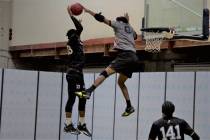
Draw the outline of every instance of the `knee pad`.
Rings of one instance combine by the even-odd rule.
[[[109,76],[107,72],[105,70],[101,72],[100,75],[104,76],[106,78]]]

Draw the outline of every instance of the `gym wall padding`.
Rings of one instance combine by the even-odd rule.
[[[210,126],[210,93],[210,72],[148,72],[134,73],[131,79],[126,82],[129,92],[132,104],[136,111],[128,117],[123,118],[121,115],[125,108],[126,104],[117,82],[118,74],[114,74],[104,81],[104,83],[96,89],[90,100],[87,101],[86,114],[86,122],[89,129],[93,134],[92,138],[82,135],[77,136],[64,133],[63,129],[65,121],[65,106],[67,99],[67,90],[66,73],[36,71],[32,71],[9,69],[0,69],[1,101],[1,107],[0,140],[7,140],[81,140],[124,140],[128,139],[137,140],[141,140],[148,139],[149,130],[153,122],[161,117],[161,106],[164,100],[170,100],[176,105],[176,110],[174,115],[184,119],[196,130],[202,140],[210,140],[210,134],[208,133]],[[90,86],[100,73],[85,73],[84,76],[86,87]],[[73,110],[73,122],[76,127],[78,118],[78,98],[76,101]]]

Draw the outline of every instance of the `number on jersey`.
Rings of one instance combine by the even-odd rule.
[[[174,126],[170,125],[166,131],[166,133],[164,127],[161,127],[160,130],[162,132],[163,140],[167,140],[168,137],[170,140],[177,140],[181,139],[180,130],[180,129],[179,125]]]

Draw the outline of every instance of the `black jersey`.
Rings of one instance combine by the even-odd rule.
[[[80,71],[82,71],[83,68],[85,63],[85,56],[83,50],[83,45],[78,43],[78,44],[71,46],[70,46],[72,50],[73,51],[71,55],[68,55],[68,57],[67,64],[68,62],[68,67],[78,69]]]
[[[179,118],[173,117],[169,119],[163,118],[162,118],[158,120],[153,123],[149,134],[149,139],[154,140],[158,137],[158,140],[184,140],[184,134],[191,136],[194,134],[194,131],[185,120]]]
[[[82,71],[83,68],[85,63],[85,58],[83,48],[83,44],[81,40],[80,41],[80,36],[82,32],[83,28],[79,21],[73,16],[71,16],[71,18],[76,28],[75,32],[72,34],[75,34],[73,38],[69,38],[69,39],[67,43],[67,51],[73,51],[71,52],[67,52],[69,53],[67,62],[69,67],[72,68],[76,69],[80,71]]]

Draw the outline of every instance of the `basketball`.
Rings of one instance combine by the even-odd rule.
[[[80,3],[77,3],[73,4],[69,6],[71,8],[68,10],[71,10],[72,14],[77,16],[81,14],[83,11],[83,7]]]

